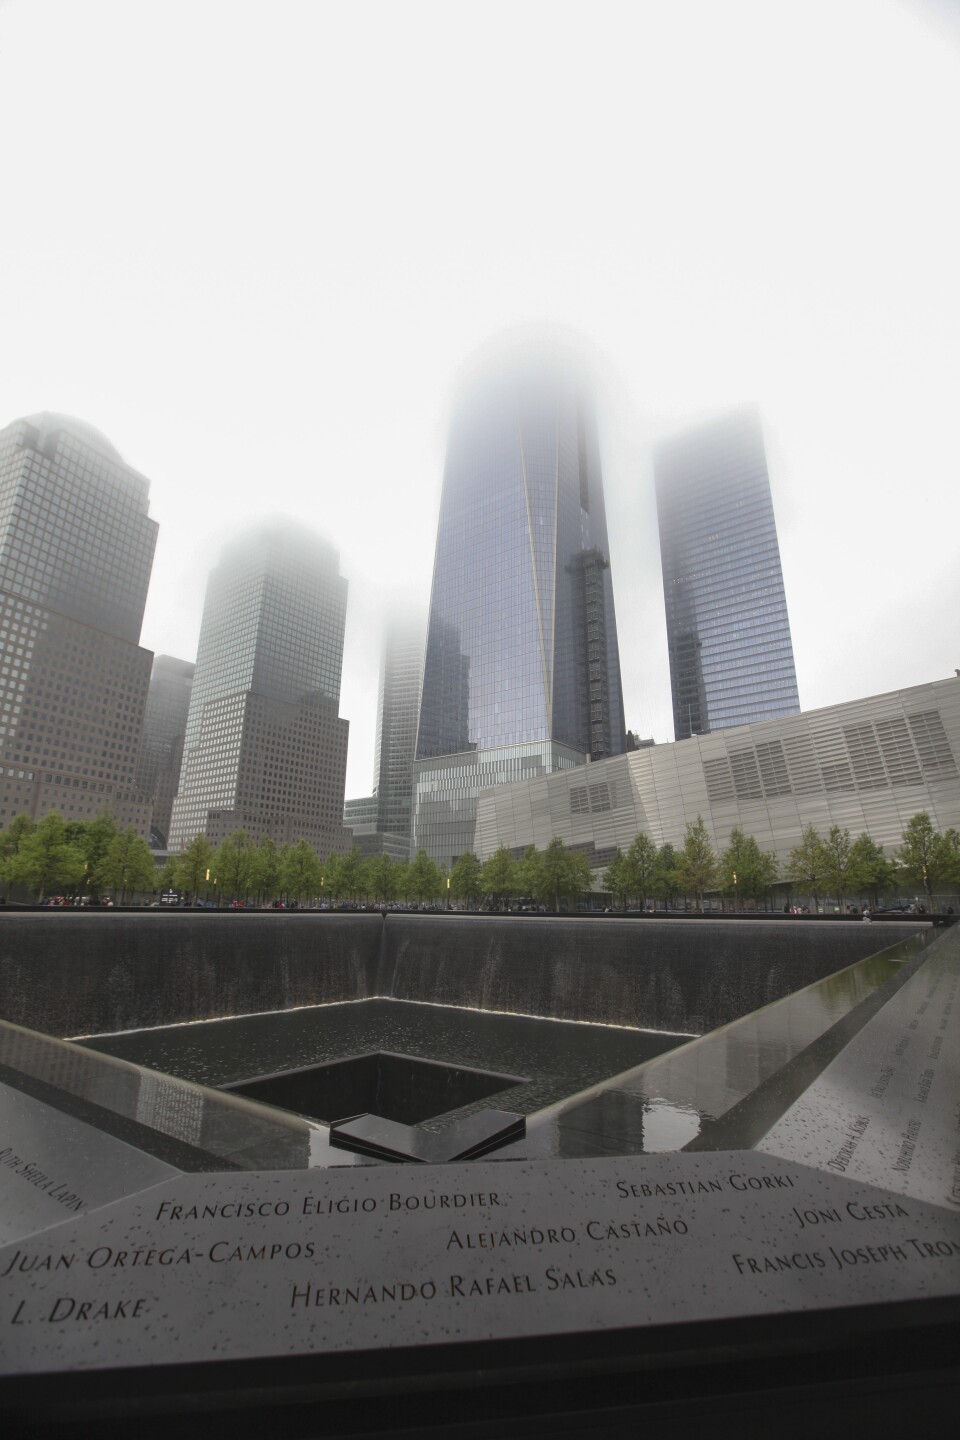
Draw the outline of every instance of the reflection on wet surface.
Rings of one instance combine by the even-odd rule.
[[[526,1114],[640,1064],[689,1038],[681,1035],[564,1022],[386,1000],[373,1000],[213,1021],[88,1039],[82,1044],[144,1066],[210,1086],[376,1051],[384,1051],[527,1077],[523,1083],[485,1098],[482,1104]]]

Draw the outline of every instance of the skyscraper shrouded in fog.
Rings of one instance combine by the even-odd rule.
[[[378,698],[374,791],[377,801],[377,826],[382,833],[411,838],[413,811],[413,776],[422,683],[425,638],[423,617],[398,615],[387,621],[384,634]]]
[[[576,370],[561,359],[527,351],[486,372],[465,388],[453,414],[446,458],[428,624],[415,773],[415,843],[444,864],[472,846],[479,790],[621,752],[625,747],[622,691],[598,443],[592,405]]]
[[[144,719],[143,736],[137,767],[137,786],[152,802],[151,843],[155,848],[166,849],[173,804],[178,789],[184,741],[195,665],[191,662],[166,655],[157,655],[153,661]]]
[[[68,820],[90,819],[107,807],[122,826],[133,826],[146,838],[150,822],[150,800],[136,788],[136,771],[152,655],[138,644],[159,527],[149,516],[149,481],[128,466],[105,436],[73,417],[45,413],[12,422],[0,436],[0,826],[22,811],[35,819],[56,809]]]
[[[657,447],[654,460],[675,731],[676,740],[740,725],[799,713],[800,707],[778,542],[761,424],[755,410],[745,408],[671,439]]]
[[[323,853],[345,844],[342,822],[348,725],[338,714],[347,592],[336,551],[325,541],[293,525],[273,523],[226,546],[208,582],[185,739],[179,791],[173,807],[169,848],[182,850],[201,832],[214,843],[241,828],[253,839],[269,836],[280,843],[305,839]]]

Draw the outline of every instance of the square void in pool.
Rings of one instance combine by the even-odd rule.
[[[219,1088],[329,1123],[367,1112],[400,1123],[414,1125],[524,1083],[525,1077],[511,1076],[386,1052],[376,1052],[330,1062],[222,1084]]]

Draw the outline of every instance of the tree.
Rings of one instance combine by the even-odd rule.
[[[424,849],[420,849],[410,864],[407,878],[408,892],[421,903],[428,898],[435,898],[440,894],[442,886],[442,876],[439,867],[429,857]]]
[[[787,864],[787,878],[795,884],[801,885],[813,897],[815,909],[818,907],[818,892],[824,880],[826,870],[829,863],[821,836],[813,825],[808,825],[803,831],[800,845],[790,851]]]
[[[951,842],[936,831],[928,812],[921,812],[912,817],[903,833],[903,843],[896,854],[905,875],[915,884],[922,884],[927,895],[929,909],[933,910],[933,886],[942,880],[948,879],[952,866]]]
[[[201,886],[208,886],[211,881],[216,882],[216,874],[211,869],[213,861],[213,850],[205,835],[201,834],[194,839],[188,848],[175,858],[176,878],[176,888],[186,893],[191,898],[196,896]]]
[[[280,849],[270,835],[262,838],[253,852],[251,883],[259,899],[265,902],[272,902],[280,891],[282,867]]]
[[[231,895],[235,902],[247,897],[253,885],[256,850],[241,828],[225,838],[215,852],[211,863],[222,892]]]
[[[336,852],[331,852],[322,868],[320,880],[319,892],[332,898],[341,894],[341,869],[343,856]]]
[[[398,893],[398,865],[387,853],[371,858],[367,863],[367,888],[374,898],[386,903],[396,900]]]
[[[0,833],[0,864],[12,857],[18,850],[23,838],[35,829],[35,823],[25,814],[21,813],[12,819],[9,826]]]
[[[755,837],[745,834],[738,826],[731,831],[729,845],[720,857],[719,864],[721,888],[725,894],[733,894],[736,907],[745,898],[757,899],[766,894],[776,879],[779,867],[775,856],[761,850]]]
[[[898,866],[885,856],[883,846],[875,843],[865,831],[851,845],[851,885],[861,892],[865,891],[875,905],[879,905],[880,895],[893,889],[898,875]]]
[[[468,908],[477,901],[482,893],[482,866],[477,856],[470,850],[459,855],[451,871],[450,880],[450,893],[456,899],[466,902]]]
[[[135,892],[155,889],[157,884],[157,871],[153,855],[145,840],[131,827],[113,837],[99,863],[93,882],[98,886],[106,886],[119,893],[120,905],[125,902],[127,891]]]
[[[84,854],[86,865],[84,885],[94,896],[99,897],[101,886],[113,882],[101,880],[102,868],[111,847],[120,833],[115,819],[112,813],[104,809],[91,821],[82,826],[77,840]]]
[[[177,890],[177,863],[175,857],[169,856],[158,876],[158,886],[162,892]]]
[[[359,846],[355,846],[348,854],[339,856],[338,894],[349,900],[356,900],[362,890],[364,877],[363,872],[363,859]]]
[[[946,864],[944,877],[949,885],[960,891],[960,832],[951,826],[943,834],[943,838]]]
[[[833,825],[830,829],[826,840],[823,844],[824,863],[823,868],[824,883],[836,894],[839,908],[843,909],[845,896],[849,889],[854,873],[854,858],[852,854],[852,843],[849,829]]]
[[[531,844],[525,850],[520,860],[514,862],[513,879],[513,893],[519,896],[535,897],[539,893],[538,889],[540,873],[541,854],[537,850],[535,845]]]
[[[306,840],[302,839],[294,844],[284,846],[281,852],[281,882],[285,894],[299,904],[307,896],[314,896],[319,892],[324,871],[317,853]]]
[[[677,869],[678,859],[674,846],[669,842],[665,842],[657,851],[652,884],[652,892],[669,906],[674,897],[677,887]]]
[[[552,899],[555,912],[559,912],[561,899],[574,899],[590,888],[590,873],[589,864],[582,852],[567,850],[561,838],[555,837],[539,856],[536,888],[534,892],[539,898]]]
[[[501,845],[483,865],[482,876],[483,891],[498,899],[501,906],[505,903],[511,894],[516,893],[516,864],[509,850]]]
[[[717,859],[710,843],[702,816],[698,815],[696,821],[687,824],[683,848],[677,860],[677,874],[680,885],[688,893],[693,893],[696,897],[698,909],[702,912],[704,893],[716,883],[718,869]]]
[[[637,896],[641,909],[646,909],[646,897],[651,894],[656,881],[658,852],[656,845],[648,835],[641,833],[635,837],[626,854],[626,860],[631,884],[629,892]]]
[[[12,882],[24,884],[33,890],[38,901],[42,900],[48,892],[61,889],[71,890],[81,881],[84,871],[84,856],[80,847],[69,843],[66,838],[66,826],[58,812],[50,812],[31,830],[23,834],[17,849],[4,864],[5,877]]]
[[[634,893],[629,863],[618,846],[604,874],[603,880],[604,885],[625,909],[627,896]]]

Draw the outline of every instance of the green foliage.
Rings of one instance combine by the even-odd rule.
[[[708,837],[702,816],[698,815],[696,821],[687,824],[683,848],[677,860],[676,872],[679,885],[685,892],[696,896],[698,908],[702,911],[704,893],[715,885],[718,874],[718,863]]]
[[[904,875],[915,884],[923,886],[928,898],[928,907],[933,910],[933,888],[942,883],[957,883],[957,862],[960,857],[960,839],[955,838],[958,833],[949,829],[945,836],[936,830],[928,813],[921,812],[912,817],[903,833],[903,843],[896,854]]]
[[[176,890],[178,888],[177,881],[177,866],[176,859],[171,856],[166,861],[158,877],[157,883],[159,888],[164,892]]]
[[[216,883],[217,875],[213,868],[213,850],[205,835],[196,836],[187,849],[175,857],[175,888],[186,893],[191,898],[197,895],[200,890]]]
[[[120,835],[113,813],[103,809],[95,819],[80,827],[77,842],[83,850],[86,866],[83,886],[98,898],[103,885],[112,885],[113,881],[103,880],[103,868],[111,847]],[[135,888],[154,888],[155,880],[151,879],[151,884]]]
[[[22,813],[13,818],[7,828],[0,832],[0,867],[17,852],[24,838],[35,829],[35,822]]]
[[[222,893],[229,896],[235,901],[247,898],[253,887],[256,853],[256,849],[242,829],[226,837],[213,855],[211,866]]]
[[[808,825],[803,831],[800,845],[791,850],[788,858],[786,876],[793,884],[800,886],[813,897],[816,907],[819,893],[825,882],[829,861],[822,838],[813,825]]]
[[[777,877],[779,868],[776,856],[761,850],[755,837],[746,835],[738,826],[731,831],[729,844],[720,857],[719,866],[721,888],[725,894],[732,894],[737,904],[744,898],[757,899],[766,894]]]
[[[657,851],[652,884],[652,893],[663,900],[669,905],[675,896],[678,886],[677,870],[678,859],[674,846],[669,842],[665,842]]]
[[[450,893],[454,899],[466,902],[468,906],[477,901],[483,892],[482,873],[482,866],[477,856],[470,850],[460,855],[452,868],[450,878]]]
[[[363,858],[359,846],[355,846],[348,854],[339,856],[337,893],[342,897],[352,901],[356,901],[363,892],[365,879]]]
[[[439,896],[444,888],[441,870],[429,857],[424,849],[420,849],[410,863],[407,876],[407,893],[411,895],[420,903]]]
[[[517,893],[516,864],[507,848],[502,846],[483,864],[482,875],[483,892],[499,899],[502,905],[512,894]]]
[[[98,863],[95,879],[95,884],[101,887],[110,887],[119,898],[119,903],[124,904],[128,892],[153,891],[157,884],[157,872],[153,855],[144,839],[131,827],[114,836]]]
[[[282,869],[281,851],[271,836],[261,838],[253,852],[251,884],[259,899],[267,903],[272,902],[280,894]]]
[[[950,826],[943,834],[943,856],[945,863],[944,878],[949,885],[955,889],[960,890],[960,832]]]
[[[639,900],[641,908],[646,908],[646,899],[655,890],[658,867],[658,853],[656,845],[648,835],[642,833],[637,835],[626,852],[626,858],[630,880],[630,888],[628,893],[635,895]]]
[[[302,839],[294,844],[285,846],[281,851],[281,882],[284,893],[299,904],[307,897],[316,896],[320,892],[322,876],[326,880],[325,871],[316,852],[306,840]]]
[[[851,845],[851,888],[868,894],[875,905],[879,904],[880,895],[895,889],[899,873],[896,863],[885,856],[883,846],[876,843],[864,831]]]
[[[552,900],[555,911],[559,911],[561,900],[566,899],[572,900],[589,890],[591,881],[589,865],[583,852],[568,850],[559,837],[554,837],[544,852],[538,852],[532,892],[539,899]]]
[[[830,828],[827,838],[823,843],[823,881],[837,897],[839,907],[843,909],[844,897],[855,882],[855,858],[849,829],[835,825]]]
[[[538,892],[540,856],[534,844],[527,847],[519,861],[513,861],[513,886],[512,893],[516,895],[534,897]]]
[[[603,876],[603,884],[625,908],[627,897],[633,893],[633,889],[629,865],[622,851],[618,846]]]
[[[399,893],[400,865],[386,853],[368,860],[365,867],[367,876],[365,890],[380,902],[387,903],[395,901]]]
[[[51,812],[29,831],[23,830],[17,850],[4,862],[4,875],[10,882],[22,884],[32,889],[37,900],[42,900],[46,894],[58,891],[72,891],[81,882],[84,872],[84,855],[79,845],[69,843],[65,824],[58,812]]]
[[[336,852],[332,852],[322,866],[318,892],[329,897],[339,896],[342,892],[341,887],[341,868],[343,856]]]

